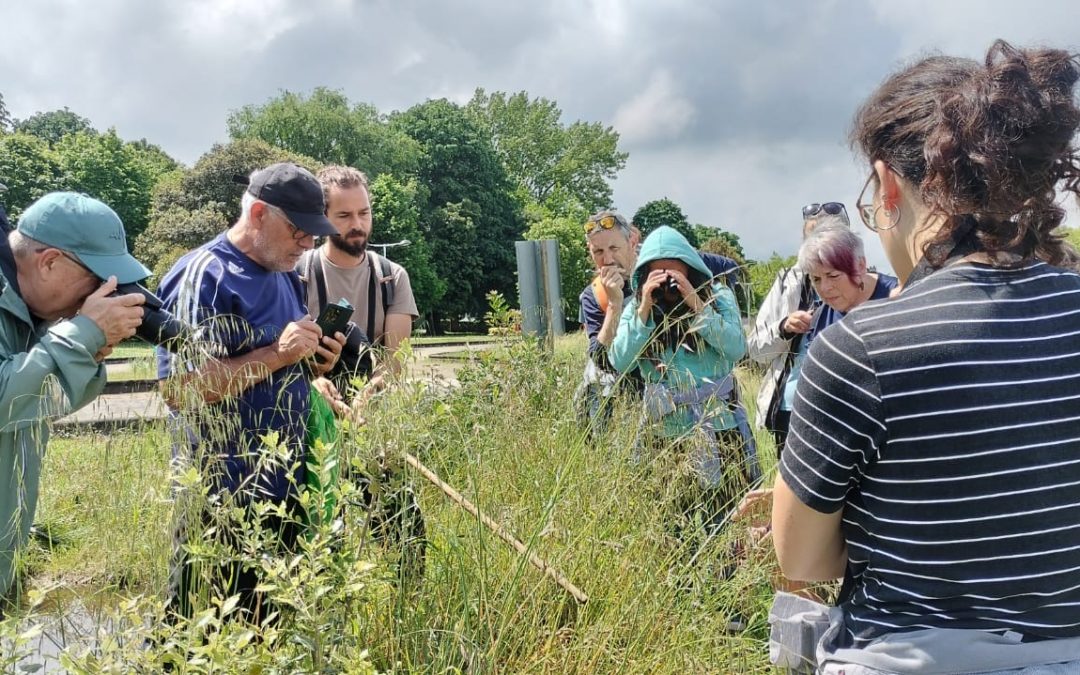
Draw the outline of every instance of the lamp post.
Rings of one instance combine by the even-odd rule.
[[[381,255],[386,258],[386,250],[390,248],[410,245],[412,241],[405,239],[400,241],[392,243],[386,244],[371,244],[371,246],[383,249],[382,250]]]

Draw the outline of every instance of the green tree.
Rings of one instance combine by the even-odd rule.
[[[138,234],[144,230],[149,219],[151,194],[157,176],[143,160],[138,150],[122,141],[113,128],[102,134],[84,131],[64,136],[56,143],[55,150],[67,188],[88,194],[108,204],[121,218],[128,236],[128,246],[132,247]]]
[[[705,228],[714,236],[704,241],[698,247],[700,251],[724,256],[736,262],[739,266],[737,273],[739,283],[735,290],[737,300],[741,310],[745,313],[749,313],[756,305],[753,290],[748,287],[749,276],[748,263],[739,247],[733,246],[731,238],[722,235],[728,234],[711,228]]]
[[[199,158],[190,170],[183,172],[179,180],[174,179],[166,182],[154,193],[153,206],[154,211],[164,211],[174,206],[193,211],[203,207],[210,206],[220,213],[225,222],[233,223],[240,215],[240,200],[245,188],[244,184],[237,182],[236,177],[247,177],[256,170],[274,163],[287,161],[295,163],[315,172],[322,167],[321,163],[309,157],[274,147],[263,141],[255,139],[245,139],[222,144],[216,144],[206,153]]]
[[[64,109],[44,112],[37,112],[28,118],[15,123],[15,131],[35,136],[45,141],[50,147],[54,147],[64,137],[82,132],[91,135],[98,133],[88,119],[78,115],[65,106]]]
[[[364,104],[351,105],[342,92],[319,87],[308,97],[287,91],[261,106],[249,105],[232,112],[228,119],[228,130],[233,139],[259,139],[276,147],[312,157],[326,164],[341,164],[361,169],[373,178],[386,171],[401,176],[415,172],[420,154],[418,144],[406,135],[391,127],[372,105]]]
[[[501,162],[516,185],[523,202],[531,201],[543,206],[557,215],[567,215],[569,210],[583,210],[589,213],[610,206],[612,194],[610,182],[625,165],[628,153],[618,151],[618,133],[611,127],[579,121],[566,126],[561,122],[562,112],[555,102],[544,98],[530,99],[525,91],[509,95],[503,92],[487,93],[478,87],[466,109],[484,133],[490,137]]]
[[[3,94],[0,92],[0,135],[5,134],[12,130],[14,124],[14,120],[11,116],[5,104]]]
[[[699,243],[697,234],[678,205],[669,198],[665,197],[659,200],[650,201],[643,206],[633,215],[632,222],[641,230],[643,238],[660,226],[670,226],[684,235],[693,247],[697,247]]]
[[[1062,227],[1057,230],[1057,233],[1063,236],[1067,242],[1080,252],[1080,228],[1072,227]]]
[[[215,145],[197,161],[191,169],[181,168],[159,175],[151,195],[151,205],[148,226],[136,240],[133,249],[141,261],[156,272],[165,272],[180,255],[214,237],[240,216],[240,199],[246,187],[233,179],[238,176],[247,177],[255,170],[277,162],[290,161],[316,172],[322,166],[315,160],[280,149],[258,140],[242,140]],[[153,151],[145,148],[142,160],[152,162]]]
[[[724,239],[732,252],[737,255],[726,256],[735,259],[746,261],[746,255],[741,243],[741,239],[737,234],[720,229],[700,224],[694,224],[693,229],[700,246],[704,247],[706,242],[715,238],[719,238]]]
[[[9,189],[0,196],[4,203],[13,224],[26,207],[45,194],[63,187],[61,179],[62,170],[55,154],[44,141],[36,137],[20,133],[0,135],[0,181]]]
[[[158,282],[162,277],[183,254],[209,240],[227,228],[228,222],[212,204],[191,210],[173,206],[161,211],[155,211],[154,215],[147,227],[136,239],[133,249],[134,255],[154,272],[152,283]]]
[[[179,163],[156,144],[151,143],[145,139],[141,139],[126,144],[147,173],[156,181],[163,175],[174,171],[180,167]]]
[[[751,263],[749,267],[749,282],[752,293],[752,312],[756,312],[762,302],[775,281],[777,275],[781,269],[793,267],[797,261],[797,256],[782,257],[774,252],[768,260]]]
[[[387,250],[387,256],[407,269],[419,313],[423,317],[440,302],[446,290],[447,283],[438,277],[432,263],[432,251],[421,230],[420,219],[422,205],[421,192],[415,179],[400,181],[391,174],[385,172],[371,182],[369,192],[372,206],[373,226],[373,237],[374,241],[391,242],[406,240],[412,242],[407,246]]]
[[[594,266],[587,250],[581,227],[582,218],[575,216],[549,216],[532,223],[525,235],[527,240],[538,240],[553,239],[559,243],[560,282],[563,308],[566,318],[576,322],[579,308],[579,295],[595,274]]]
[[[424,153],[417,178],[428,189],[421,215],[422,230],[433,251],[433,263],[438,275],[448,286],[437,311],[433,312],[433,330],[440,331],[441,317],[482,316],[487,306],[486,292],[493,289],[508,297],[514,297],[516,267],[513,242],[521,236],[524,224],[518,205],[511,195],[512,186],[490,142],[463,108],[446,100],[429,100],[391,118],[393,126],[415,139]]]

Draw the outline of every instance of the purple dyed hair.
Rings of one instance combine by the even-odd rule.
[[[807,236],[799,250],[797,268],[806,273],[811,273],[814,266],[821,265],[843,272],[855,284],[859,275],[859,263],[864,257],[863,241],[850,228],[831,225],[817,227]]]

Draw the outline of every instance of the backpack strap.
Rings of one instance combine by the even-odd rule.
[[[382,284],[384,316],[388,313],[388,307],[394,303],[395,285],[392,269],[390,263],[385,257],[379,256],[378,258],[380,265],[381,272],[380,283]]]
[[[321,256],[319,249],[315,249],[310,253],[305,266],[305,276],[310,285],[314,281],[320,310],[326,307],[327,303],[327,290],[324,271]]]

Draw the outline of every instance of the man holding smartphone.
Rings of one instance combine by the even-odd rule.
[[[263,524],[278,530],[281,547],[291,549],[299,532],[297,488],[305,484],[306,428],[310,407],[309,375],[320,375],[336,363],[344,336],[326,337],[306,310],[301,281],[293,269],[302,254],[314,247],[314,237],[336,232],[325,216],[322,190],[312,173],[294,164],[280,163],[252,173],[241,202],[241,216],[229,230],[181,258],[164,278],[159,289],[166,308],[197,330],[191,347],[177,355],[158,350],[158,375],[166,403],[180,416],[194,442],[196,466],[209,484],[210,501],[247,508],[258,501],[285,505],[286,516],[264,517]],[[239,593],[241,610],[254,622],[270,613],[262,605],[256,572],[237,555],[237,562],[225,565],[213,582],[223,597]],[[179,554],[173,577],[171,602],[174,610],[189,617],[200,574]],[[179,539],[186,540],[190,529],[182,526]],[[208,510],[203,510],[203,522],[209,524]],[[231,542],[227,526],[223,538]]]
[[[352,307],[351,320],[377,350],[373,373],[363,390],[353,401],[354,409],[359,410],[370,395],[384,388],[389,377],[399,372],[401,366],[395,356],[401,344],[411,334],[412,322],[419,315],[406,269],[370,250],[368,245],[372,236],[372,211],[366,175],[353,167],[330,165],[317,173],[327,207],[326,215],[336,230],[321,247],[304,254],[296,268],[307,281],[307,304],[314,315],[339,298],[345,299]],[[343,367],[348,361],[347,357],[342,359]]]

